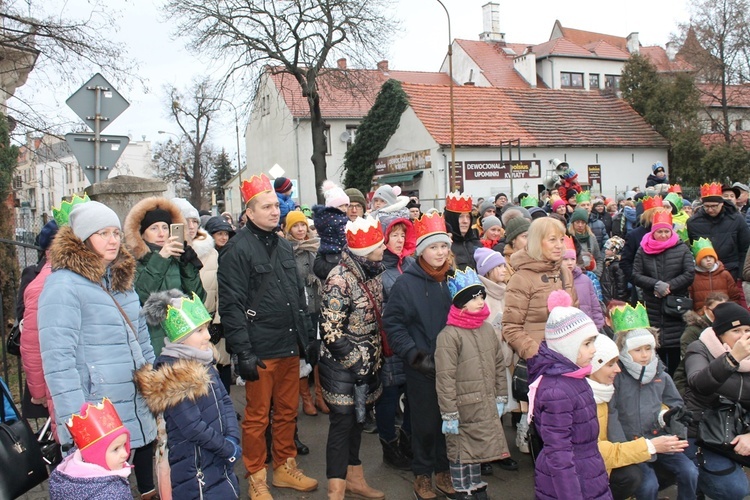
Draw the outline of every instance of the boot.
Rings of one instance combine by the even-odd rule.
[[[358,498],[365,500],[384,500],[385,496],[383,492],[375,489],[369,486],[364,478],[362,465],[355,466],[351,465],[347,467],[346,490],[346,494]]]
[[[316,480],[304,475],[301,469],[298,468],[295,458],[289,457],[284,464],[274,469],[272,485],[276,487],[289,488],[299,491],[313,491],[319,486]]]
[[[436,490],[443,494],[448,498],[452,500],[456,499],[456,492],[452,484],[452,480],[449,471],[444,471],[435,474],[435,484]]]
[[[520,452],[527,454],[531,453],[530,452],[528,438],[529,426],[526,413],[523,413],[517,427],[516,440],[516,445]]]
[[[298,455],[308,455],[310,452],[309,447],[307,446],[299,440],[297,427],[295,427],[294,441],[297,451]]]
[[[330,411],[324,400],[322,392],[322,388],[320,382],[319,369],[317,364],[314,369],[314,375],[315,397],[315,404],[317,408],[321,413],[325,414],[329,414]]]
[[[431,477],[426,475],[416,475],[413,485],[415,500],[433,500],[437,499],[437,495],[432,486]]]
[[[487,494],[487,487],[486,485],[481,487],[474,491],[474,498],[477,500],[489,500],[489,498]]]
[[[300,385],[299,388],[300,394],[302,401],[303,407],[303,411],[306,415],[311,416],[317,416],[317,411],[313,402],[312,396],[310,390],[309,382],[307,378],[301,378],[299,381]]]
[[[363,433],[373,434],[377,431],[377,427],[374,408],[367,411],[365,421],[363,427]]]
[[[387,465],[395,469],[407,471],[411,469],[411,461],[407,458],[403,456],[399,448],[399,443],[397,439],[391,442],[387,442],[381,438],[380,440],[383,450],[383,462]]]
[[[412,447],[411,436],[406,433],[403,428],[399,428],[399,447],[401,454],[410,460],[413,459],[413,454]]]
[[[328,479],[328,500],[344,500],[345,498],[346,480],[342,479]]]
[[[273,500],[273,498],[269,491],[267,483],[267,472],[266,468],[262,468],[262,469],[249,476],[249,495],[251,500]]]

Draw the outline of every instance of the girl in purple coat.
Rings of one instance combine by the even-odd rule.
[[[572,300],[565,291],[554,291],[548,298],[550,313],[545,330],[545,340],[540,346],[538,354],[528,360],[529,377],[531,382],[529,393],[529,414],[535,424],[544,446],[535,463],[535,498],[540,499],[612,499],[605,466],[597,445],[599,429],[595,402],[592,391],[586,380],[595,351],[594,341],[598,333],[593,321],[580,310],[571,306]]]

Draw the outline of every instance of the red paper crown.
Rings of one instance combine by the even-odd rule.
[[[104,398],[100,404],[86,403],[79,414],[73,414],[66,424],[77,447],[81,450],[85,449],[111,433],[123,427],[123,424],[115,408],[112,403],[108,398]]]
[[[573,239],[569,236],[565,236],[565,240],[564,242],[566,251],[567,250],[573,250],[575,253],[575,245]]]
[[[347,244],[350,249],[366,249],[383,242],[383,235],[382,226],[380,220],[369,217],[363,218],[359,217],[353,221],[346,222],[346,236]]]
[[[661,210],[656,212],[655,211],[652,221],[652,227],[658,224],[665,224],[671,227],[673,223],[672,219],[672,215],[670,210]]]
[[[701,185],[700,190],[700,194],[701,198],[711,196],[722,197],[722,185],[718,183],[713,183],[707,184],[708,183]]]
[[[680,185],[679,184],[670,185],[670,186],[668,190],[668,193],[675,193],[680,194],[682,193],[682,189]]]
[[[246,204],[254,197],[262,192],[273,191],[273,188],[269,179],[265,174],[261,173],[260,176],[253,175],[250,179],[242,182],[241,189],[241,193],[244,203]]]
[[[419,241],[424,237],[430,234],[441,232],[442,233],[447,233],[445,221],[437,212],[423,214],[419,219],[416,219],[413,223],[416,233],[417,242]]]
[[[456,192],[449,193],[446,198],[446,205],[445,209],[454,212],[462,213],[465,212],[471,212],[473,208],[471,194]]]
[[[642,203],[644,211],[655,208],[663,208],[663,200],[661,196],[655,196],[653,197],[645,197],[642,199]]]

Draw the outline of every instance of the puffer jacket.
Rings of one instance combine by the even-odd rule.
[[[578,297],[579,304],[578,308],[585,313],[588,317],[592,319],[597,328],[601,331],[605,323],[604,317],[600,303],[598,299],[597,294],[591,279],[583,273],[581,269],[576,266],[572,271],[575,289]]]
[[[90,500],[132,500],[133,497],[125,471],[110,471],[96,465],[83,462],[78,450],[68,456],[51,472],[49,480],[49,500],[68,500],[72,498]]]
[[[172,493],[175,499],[239,498],[238,480],[233,471],[234,464],[229,462],[235,452],[234,445],[225,438],[230,437],[240,443],[241,439],[233,404],[221,381],[214,365],[205,365],[195,360],[178,358],[163,355],[156,359],[154,366],[146,365],[134,373],[134,378],[150,409],[156,415],[163,413],[166,425]]]
[[[699,339],[700,334],[707,328],[711,326],[711,320],[706,316],[693,311],[688,311],[683,315],[683,319],[687,325],[680,339],[680,351],[681,360],[673,375],[673,380],[680,394],[684,399],[687,383],[687,379],[685,369],[685,357],[688,346]]]
[[[617,419],[617,412],[612,412],[611,416],[608,402],[597,403],[597,418],[599,425],[598,447],[604,461],[608,476],[613,469],[649,461],[651,458],[645,438],[641,438],[619,442],[612,441],[608,433],[610,417]]]
[[[547,300],[551,291],[564,289],[571,295],[574,307],[578,305],[578,299],[571,272],[566,268],[561,268],[561,262],[540,261],[529,256],[525,249],[514,252],[510,260],[511,265],[516,271],[509,280],[505,295],[505,309],[502,320],[503,336],[517,354],[524,359],[528,359],[535,355],[544,337],[546,322],[549,314]]]
[[[383,291],[383,306],[384,310],[388,299],[390,291],[398,278],[402,275],[404,270],[415,264],[414,257],[399,257],[387,248],[384,253],[383,262],[385,269],[382,275]],[[381,373],[381,379],[384,387],[397,386],[404,384],[406,381],[403,359],[392,352],[388,343],[387,337],[380,339],[383,341],[384,361]]]
[[[499,341],[490,324],[485,321],[480,327],[472,330],[448,325],[438,335],[435,355],[436,375],[436,390],[441,413],[457,415],[459,423],[459,435],[446,435],[447,455],[450,462],[475,463],[489,462],[506,458],[510,456],[496,405],[496,398],[507,395],[506,369]]]
[[[641,240],[649,231],[649,227],[637,226],[630,230],[625,237],[626,243],[620,254],[621,255],[620,266],[626,276],[632,283],[633,275],[633,267],[636,255],[640,247]]]
[[[589,217],[588,225],[594,235],[599,246],[599,249],[603,251],[604,245],[609,239],[609,234],[605,224],[599,217],[594,215],[592,211]]]
[[[665,298],[660,298],[654,295],[654,287],[659,280],[669,284],[671,295],[687,297],[688,293],[688,288],[693,281],[695,273],[695,267],[692,255],[685,244],[679,241],[676,245],[665,250],[658,254],[646,254],[642,248],[638,248],[633,268],[633,280],[635,285],[642,288],[650,325],[660,330],[660,348],[674,348],[679,346],[679,340],[685,327],[682,318],[664,314],[662,309]]]
[[[294,201],[289,194],[283,194],[277,192],[276,195],[279,203],[280,215],[280,224],[282,227],[284,226],[286,217],[290,211],[294,211],[296,207]]]
[[[537,499],[612,499],[605,465],[597,444],[599,432],[596,405],[591,388],[585,379],[562,376],[575,371],[580,367],[548,348],[545,341],[540,347],[537,355],[528,360],[530,383],[543,376],[538,386],[534,400],[533,419],[544,446],[535,463],[535,491]]]
[[[119,256],[106,268],[100,257],[83,243],[68,226],[60,229],[50,249],[49,259],[53,272],[46,280],[39,300],[38,323],[44,375],[54,404],[58,438],[61,444],[72,444],[72,439],[64,423],[87,402],[99,403],[104,396],[110,399],[131,435],[131,448],[138,448],[152,442],[156,436],[156,423],[144,400],[137,392],[132,377],[133,371],[154,360],[154,356],[145,319],[140,314],[140,303],[133,287],[136,262],[125,248],[121,246]],[[115,299],[137,331],[132,331],[115,303]]]
[[[628,280],[620,264],[620,256],[615,257],[605,257],[603,269],[600,281],[603,296],[603,300],[605,304],[612,300],[628,301],[630,294],[628,287]]]
[[[378,373],[382,363],[382,348],[376,310],[382,310],[382,282],[380,276],[368,277],[360,265],[345,250],[339,265],[332,270],[324,285],[321,312],[322,341],[319,365],[320,376],[324,399],[334,413],[351,413],[355,412],[354,399],[354,386],[357,381],[361,381],[367,385],[366,405],[374,404],[383,392]]]
[[[135,204],[126,217],[124,224],[124,244],[137,261],[135,284],[135,288],[142,306],[153,292],[177,289],[190,296],[195,292],[201,300],[206,300],[206,294],[202,284],[199,270],[192,263],[186,262],[174,257],[164,258],[159,254],[160,247],[148,244],[142,237],[140,230],[140,224],[147,212],[159,208],[169,212],[173,223],[186,223],[184,218],[178,206],[166,198],[156,197],[149,197]],[[163,348],[166,335],[161,325],[149,325],[149,332],[154,350],[157,357]],[[189,246],[193,241],[187,241]]]
[[[726,270],[721,262],[717,262],[711,271],[707,271],[697,265],[696,264],[694,280],[689,289],[690,296],[693,300],[693,309],[697,311],[701,310],[705,304],[706,299],[712,292],[722,292],[728,295],[730,301],[736,302],[738,305],[746,306],[734,279],[731,274]]]
[[[718,255],[718,259],[732,275],[734,279],[739,279],[741,275],[746,281],[750,281],[750,270],[747,266],[743,269],[743,263],[747,263],[745,258],[750,247],[750,230],[743,217],[732,203],[725,200],[723,208],[717,217],[709,217],[703,207],[698,208],[687,222],[687,228],[690,241],[694,241],[701,237],[705,237],[711,240],[713,247]],[[745,272],[746,268],[748,272],[746,276]]]

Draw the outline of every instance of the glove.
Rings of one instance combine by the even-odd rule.
[[[681,406],[676,406],[665,412],[663,416],[664,426],[665,431],[682,439],[686,439],[687,435],[687,428],[692,422],[692,414],[683,407]]]
[[[459,423],[457,419],[452,419],[448,420],[443,420],[442,425],[442,434],[449,434],[458,435],[458,425]]]
[[[238,354],[238,359],[237,370],[240,376],[245,380],[250,382],[259,380],[258,367],[265,369],[266,365],[251,351],[247,350]]]
[[[498,413],[498,414],[501,418],[503,415],[504,410],[505,406],[505,403],[501,402],[497,402],[496,405]]]
[[[179,258],[182,263],[192,263],[199,271],[203,266],[203,265],[194,249],[190,246],[185,243],[184,247],[184,251]]]
[[[429,378],[435,378],[435,364],[433,356],[422,351],[418,351],[416,356],[410,364],[410,366],[418,372]]]
[[[666,296],[669,289],[669,287],[668,283],[662,281],[658,281],[655,285],[654,289],[656,293],[659,297],[663,297]]]
[[[319,341],[311,341],[307,346],[305,350],[305,358],[308,364],[309,364],[313,367],[316,365],[319,359]]]
[[[237,440],[232,437],[226,437],[225,439],[233,445],[234,449],[233,455],[227,459],[227,462],[233,463],[242,456],[242,451]]]

